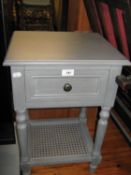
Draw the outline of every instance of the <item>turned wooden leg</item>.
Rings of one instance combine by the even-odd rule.
[[[16,113],[17,130],[19,144],[20,152],[21,166],[21,170],[22,170],[24,175],[29,175],[30,169],[29,171],[28,164],[28,159],[29,161],[28,154],[28,145],[27,130],[27,123],[28,115],[26,110],[22,112],[18,111]],[[23,168],[26,166],[28,168]]]
[[[16,114],[17,129],[18,137],[19,144],[20,148],[20,155],[22,162],[28,161],[28,154],[27,149],[28,151],[27,146],[28,148],[27,141],[27,125],[26,120],[27,122],[27,113],[26,111],[22,112],[19,112],[19,110]]]
[[[95,140],[93,149],[92,154],[92,160],[90,164],[90,172],[95,172],[96,169],[101,160],[101,149],[103,142],[106,131],[107,125],[108,124],[109,112],[110,108],[103,107],[101,110],[101,111],[99,115],[100,115],[100,119],[99,119],[97,127]]]

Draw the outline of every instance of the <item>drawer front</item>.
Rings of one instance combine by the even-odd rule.
[[[44,70],[38,70],[34,69],[36,70],[27,70],[26,73],[26,100],[27,106],[40,107],[53,107],[79,106],[84,105],[86,106],[99,105],[103,102],[103,98],[104,98],[107,81],[108,75],[108,71],[106,70],[101,70],[91,69],[85,70],[83,71],[78,69],[74,70],[74,73],[68,76],[62,75],[62,70],[47,71],[50,73],[48,73]]]

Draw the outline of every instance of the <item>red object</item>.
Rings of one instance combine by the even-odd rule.
[[[113,26],[110,14],[108,5],[104,3],[100,3],[101,10],[102,12],[101,11],[102,15],[104,28],[108,41],[116,48],[117,48],[117,44],[114,31],[113,28]]]
[[[100,34],[104,35],[103,34],[102,27],[100,22],[99,17],[97,10],[96,5],[94,0],[92,0],[92,4],[94,9],[94,14],[95,12],[96,19],[98,26]]]
[[[129,59],[130,55],[129,57],[129,51],[127,41],[126,35],[124,22],[123,17],[123,10],[117,9],[116,8],[116,12],[118,23],[119,28],[118,26],[121,41],[122,47],[122,51],[125,56]]]

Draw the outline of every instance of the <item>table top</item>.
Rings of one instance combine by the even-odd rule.
[[[4,63],[4,65],[37,65],[57,63],[60,64],[66,63],[70,64],[74,63],[94,65],[129,65],[130,63],[119,51],[111,46],[111,44],[106,41],[103,37],[96,33],[88,32],[59,32],[25,31],[15,31],[12,37]]]

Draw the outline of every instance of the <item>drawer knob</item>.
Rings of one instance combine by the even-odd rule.
[[[72,86],[68,83],[66,83],[63,88],[64,90],[64,91],[68,92],[72,90]]]

